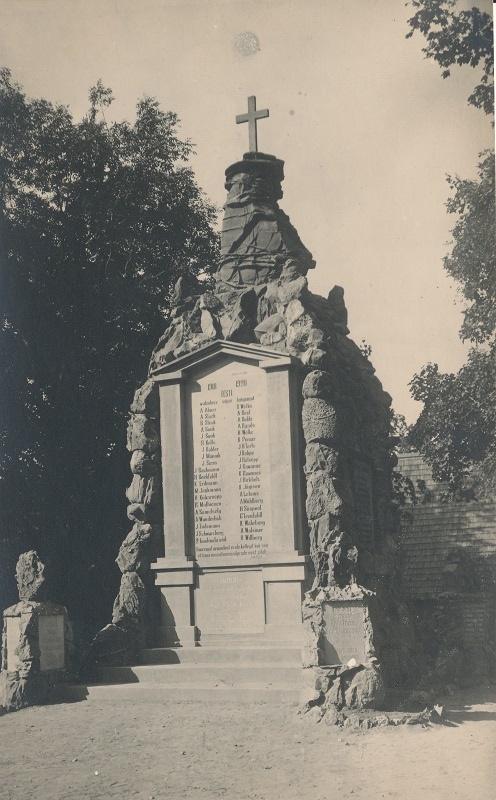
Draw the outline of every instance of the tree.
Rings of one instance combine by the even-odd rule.
[[[55,599],[68,603],[74,615],[92,594],[93,602],[86,609],[90,626],[98,627],[111,602],[118,576],[109,581],[116,552],[126,532],[125,503],[120,498],[129,476],[125,439],[126,415],[134,390],[144,380],[151,350],[163,331],[171,290],[179,275],[208,278],[217,265],[218,239],[211,226],[217,210],[207,201],[186,164],[193,145],[177,137],[178,117],[162,110],[153,98],[138,101],[135,121],[107,123],[105,116],[113,94],[99,82],[91,91],[88,114],[76,122],[66,107],[26,97],[7,69],[0,72],[0,169],[2,264],[0,350],[3,374],[0,402],[1,437],[0,486],[3,513],[5,586],[21,550],[34,547],[42,558],[56,562]],[[95,610],[94,593],[101,596],[102,609]]]
[[[496,231],[495,226],[495,186],[494,153],[487,151],[482,154],[478,170],[479,180],[462,180],[457,176],[448,178],[448,182],[454,193],[446,205],[448,213],[457,215],[457,220],[452,231],[453,247],[450,254],[444,258],[444,266],[449,275],[459,282],[462,293],[467,303],[464,313],[464,321],[460,332],[461,338],[479,344],[490,342],[496,329],[496,283],[495,254]]]
[[[409,5],[416,9],[415,14],[407,21],[411,29],[406,38],[411,38],[417,30],[426,38],[426,46],[422,49],[427,58],[433,58],[443,69],[442,78],[450,77],[452,65],[477,67],[482,66],[482,76],[468,99],[469,103],[484,110],[487,115],[493,111],[494,98],[492,85],[494,72],[492,19],[490,15],[476,7],[456,11],[458,0],[410,0]]]
[[[490,498],[494,492],[496,473],[496,395],[495,386],[496,364],[494,345],[487,350],[473,348],[470,352],[467,362],[457,374],[441,373],[435,364],[427,364],[419,374],[415,375],[410,385],[413,397],[424,403],[424,407],[409,435],[409,440],[424,456],[433,469],[434,478],[448,484],[454,497],[461,499]]]
[[[448,484],[454,498],[494,498],[496,487],[496,414],[494,410],[496,364],[496,301],[494,153],[487,151],[479,155],[478,180],[447,177],[453,194],[446,203],[448,213],[456,215],[451,252],[444,259],[444,268],[458,283],[466,304],[460,337],[473,343],[467,362],[457,374],[442,374],[436,364],[427,364],[410,384],[413,398],[424,403],[424,408],[409,435],[410,442],[419,449],[433,469],[434,478]],[[443,77],[447,77],[453,64],[482,67],[482,77],[468,99],[469,103],[489,114],[493,111],[493,94],[492,21],[489,15],[476,8],[455,12],[456,0],[412,0],[416,13],[410,20],[410,36],[418,29],[426,38],[425,56],[435,59],[444,69]]]

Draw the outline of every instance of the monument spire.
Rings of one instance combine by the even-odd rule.
[[[251,95],[248,99],[248,111],[246,114],[236,115],[236,122],[238,124],[248,122],[249,126],[249,152],[258,152],[257,133],[257,120],[260,119],[269,117],[269,109],[256,110],[256,97]]]

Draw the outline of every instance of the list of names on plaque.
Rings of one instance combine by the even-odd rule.
[[[268,473],[268,449],[265,374],[257,368],[237,364],[233,367],[224,367],[197,381],[196,390],[191,392],[193,451],[193,471],[195,549],[197,561],[222,556],[230,558],[240,556],[258,559],[267,551],[269,510],[267,487]]]

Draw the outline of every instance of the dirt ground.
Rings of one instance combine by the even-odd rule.
[[[406,800],[451,800],[458,798],[496,799],[496,687],[465,691],[449,699],[448,710],[449,726],[380,728],[357,733],[311,722],[307,717],[296,717],[294,709],[263,704],[239,706],[198,703],[137,703],[85,702],[32,708],[0,717],[0,797],[4,800],[102,800],[109,798],[136,798],[140,800],[166,800],[227,798],[231,800],[376,800],[382,798],[402,798]]]

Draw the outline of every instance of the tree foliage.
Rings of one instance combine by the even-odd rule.
[[[461,338],[479,344],[490,341],[496,329],[496,279],[495,256],[496,232],[495,201],[495,174],[494,153],[488,151],[482,154],[478,170],[479,180],[471,180],[449,177],[448,182],[453,191],[453,195],[446,203],[448,213],[457,215],[457,220],[452,231],[453,245],[451,252],[444,260],[444,268],[459,283],[461,291],[468,304],[464,311],[464,320],[461,330]]]
[[[444,259],[444,268],[458,283],[466,304],[460,337],[473,343],[467,362],[456,374],[442,374],[436,364],[427,364],[410,384],[413,397],[425,405],[409,436],[409,441],[418,448],[432,467],[435,478],[448,484],[453,497],[493,499],[496,489],[496,416],[495,411],[496,338],[495,190],[494,151],[480,154],[477,180],[447,177],[453,193],[446,203],[448,213],[456,215],[451,252]],[[491,17],[477,8],[456,11],[456,0],[411,0],[416,12],[410,20],[410,37],[416,29],[426,37],[425,54],[444,67],[443,77],[447,77],[452,64],[482,67],[482,78],[468,99],[469,103],[489,114],[493,111],[493,42]]]
[[[404,416],[392,410],[391,419],[390,434],[396,441],[395,451],[399,453],[405,453],[412,452],[414,449],[409,439],[411,426],[408,425]]]
[[[433,469],[434,478],[448,485],[456,498],[469,499],[475,496],[489,497],[493,491],[496,444],[496,389],[495,384],[496,366],[495,345],[487,349],[471,349],[467,362],[458,373],[441,373],[436,364],[428,364],[415,376],[410,384],[413,398],[424,403],[424,407],[409,435],[409,440],[424,456]]]
[[[468,65],[473,68],[479,67],[482,71],[481,79],[468,99],[469,103],[484,110],[488,114],[492,112],[494,102],[493,89],[493,81],[494,69],[492,20],[490,15],[476,7],[467,10],[463,9],[457,10],[457,0],[410,0],[410,4],[416,11],[408,21],[411,29],[407,35],[408,39],[417,31],[425,37],[426,44],[423,50],[427,58],[431,58],[437,62],[443,70],[442,78],[450,77],[452,65],[464,66]]]
[[[134,389],[144,380],[151,350],[163,331],[171,289],[178,276],[208,276],[216,267],[218,240],[211,226],[217,210],[207,202],[187,164],[193,145],[178,138],[178,117],[162,110],[153,98],[138,101],[135,122],[106,122],[105,114],[114,97],[100,82],[90,92],[88,114],[76,122],[66,107],[40,99],[28,99],[6,69],[0,72],[1,303],[0,350],[3,374],[0,396],[1,449],[0,474],[5,555],[4,568],[10,575],[19,552],[30,547],[38,548],[41,559],[57,558],[58,597],[74,606],[108,582],[109,567],[127,527],[121,495],[128,479],[128,455],[125,450],[126,415]],[[109,585],[107,607],[115,587]]]

